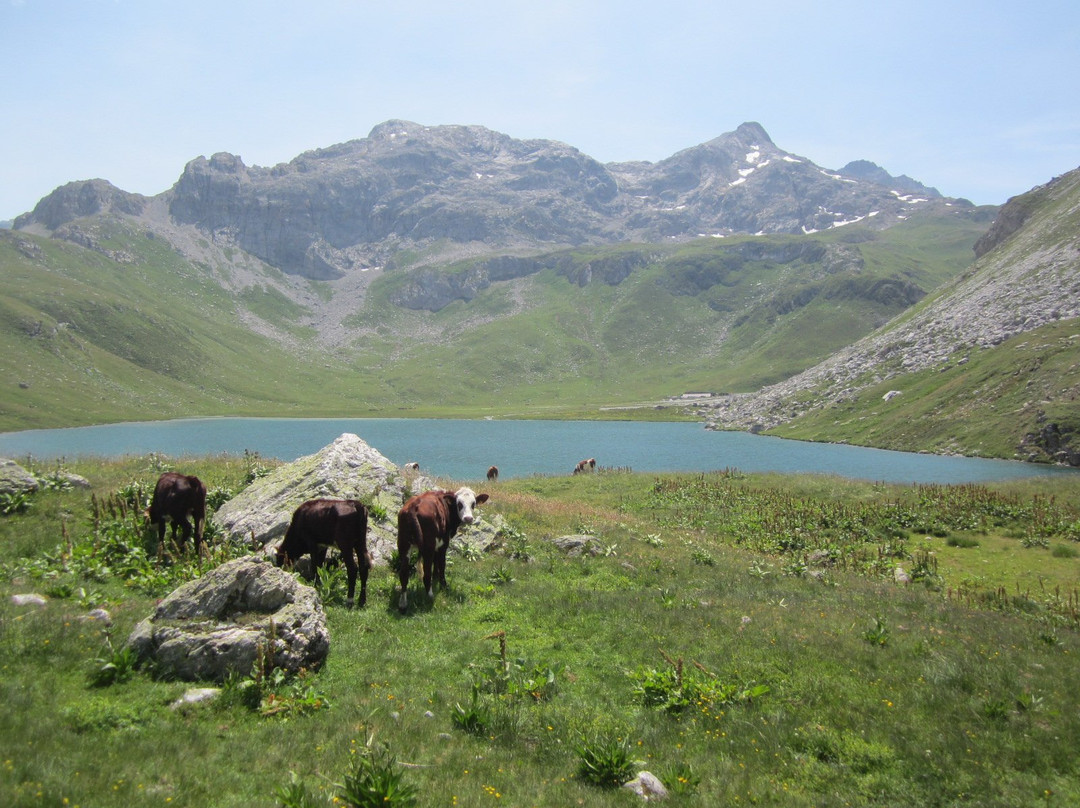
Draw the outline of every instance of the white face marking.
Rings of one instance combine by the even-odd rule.
[[[470,488],[462,487],[456,492],[455,497],[459,516],[462,524],[471,524],[474,520],[473,509],[476,504],[476,495]]]

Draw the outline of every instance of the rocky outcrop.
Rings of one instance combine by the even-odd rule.
[[[94,180],[71,182],[57,189],[40,201],[31,212],[18,217],[14,221],[15,230],[37,223],[49,230],[56,230],[63,225],[76,219],[103,214],[114,213],[137,217],[144,212],[148,200],[144,196],[123,191],[105,180]]]
[[[298,582],[294,576],[255,556],[230,561],[179,587],[159,603],[152,616],[138,623],[126,642],[142,662],[151,662],[157,675],[190,681],[223,681],[231,675],[249,676],[257,662],[267,670],[273,667],[292,673],[320,667],[329,652],[330,639],[322,606],[315,590]]]
[[[435,487],[434,480],[412,472],[405,472],[356,435],[345,432],[331,444],[316,453],[278,467],[268,475],[258,479],[218,509],[213,518],[231,540],[271,553],[284,536],[296,508],[305,501],[316,498],[358,499],[372,505],[369,521],[369,549],[376,560],[388,557],[396,545],[396,517],[405,499],[413,494]]]
[[[0,458],[0,494],[20,494],[31,493],[39,489],[39,483],[36,477],[14,461],[8,459]]]
[[[467,268],[423,268],[410,274],[407,281],[390,295],[390,300],[396,305],[416,310],[438,311],[456,300],[468,302],[494,282],[510,280],[530,275],[546,269],[553,269],[572,283],[582,287],[594,282],[617,286],[635,270],[647,264],[653,257],[653,252],[633,250],[589,260],[576,258],[572,253],[553,253],[533,258],[499,256],[470,263]]]
[[[1019,447],[1022,452],[1033,448],[1039,451],[1034,456],[1042,455],[1059,464],[1080,467],[1080,439],[1069,429],[1056,422],[1045,423],[1045,417],[1040,413],[1041,425],[1039,429],[1024,436]]]

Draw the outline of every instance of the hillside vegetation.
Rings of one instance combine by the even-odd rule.
[[[949,215],[924,215],[882,232],[853,225],[816,235],[701,239],[681,246],[629,245],[564,251],[533,259],[534,270],[503,280],[493,279],[427,309],[395,304],[418,276],[435,285],[475,272],[476,261],[439,269],[406,266],[377,274],[359,293],[328,282],[291,278],[234,254],[209,248],[207,261],[187,261],[165,240],[121,217],[104,217],[82,223],[93,247],[17,232],[0,232],[0,430],[196,415],[565,415],[594,417],[602,405],[650,403],[689,390],[750,390],[795,374],[877,327],[967,266],[972,245],[989,224],[978,210],[959,208]]]
[[[1080,245],[1080,168],[1007,202],[989,232],[976,245],[978,259],[966,270],[878,330],[804,372],[741,399],[721,403],[713,422],[727,428],[752,426],[779,435],[829,441],[842,441],[914,451],[944,451],[1080,465]]]
[[[90,492],[50,486],[0,517],[0,540],[8,550],[0,575],[0,804],[12,805],[246,806],[415,805],[626,806],[638,800],[614,785],[648,768],[672,791],[671,805],[846,806],[1073,805],[1080,799],[1080,698],[1074,685],[1080,575],[1080,490],[1072,479],[983,486],[890,486],[818,477],[746,476],[735,470],[705,475],[643,475],[609,472],[570,477],[536,477],[491,484],[484,514],[500,514],[510,526],[495,549],[481,557],[452,553],[448,587],[429,602],[419,588],[410,593],[411,612],[400,617],[390,568],[373,569],[367,608],[349,611],[342,604],[341,573],[332,570],[320,585],[332,635],[330,657],[321,669],[290,680],[266,671],[239,672],[214,701],[171,707],[189,687],[131,667],[122,646],[129,632],[178,581],[199,572],[193,559],[160,566],[140,525],[113,505],[148,487],[169,461],[158,456],[72,465],[94,484]],[[218,499],[242,488],[261,462],[251,457],[178,460],[176,467],[202,476]],[[593,552],[570,556],[552,540],[570,534],[583,537]],[[16,606],[10,594],[46,594],[45,606]],[[86,618],[94,607],[108,610],[111,627]],[[215,545],[213,564],[239,551]]]
[[[1080,434],[1080,335],[1075,319],[1044,326],[1010,339],[993,350],[973,354],[967,363],[892,379],[867,388],[845,403],[815,412],[772,430],[778,436],[812,440],[824,439],[899,450],[1037,460],[1043,460],[1069,446],[1069,437]],[[887,400],[889,391],[903,390]]]

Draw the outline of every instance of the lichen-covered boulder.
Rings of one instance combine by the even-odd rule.
[[[39,483],[36,477],[18,464],[9,459],[0,458],[0,494],[14,494],[31,493],[39,489]]]
[[[329,652],[330,640],[324,611],[316,591],[261,557],[251,556],[230,561],[179,587],[159,603],[153,615],[137,624],[127,642],[142,661],[151,661],[160,676],[190,681],[224,681],[230,674],[249,675],[257,662],[266,668],[275,667],[291,673],[320,667]]]
[[[285,534],[295,509],[305,501],[317,498],[359,499],[374,505],[369,524],[369,548],[375,560],[387,558],[396,546],[396,517],[405,499],[412,495],[436,486],[434,481],[414,471],[404,471],[353,433],[344,433],[331,444],[318,452],[279,467],[266,476],[256,480],[235,497],[222,505],[214,515],[214,521],[232,541],[244,543],[271,554]]]

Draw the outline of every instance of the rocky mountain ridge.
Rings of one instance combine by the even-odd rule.
[[[79,223],[87,217],[113,214],[142,220],[187,251],[201,237],[224,249],[238,249],[287,274],[320,281],[401,263],[443,263],[465,257],[532,254],[581,245],[667,241],[739,234],[811,233],[863,220],[885,229],[919,210],[967,202],[947,199],[906,177],[893,178],[874,164],[859,160],[836,173],[777,147],[762,126],[753,122],[659,162],[601,163],[569,145],[548,140],[518,140],[479,126],[427,126],[395,119],[375,127],[368,137],[308,152],[271,168],[245,165],[238,155],[220,153],[190,160],[174,187],[154,198],[128,193],[101,179],[70,183],[51,193],[13,223],[16,228],[86,243],[91,240]]]

